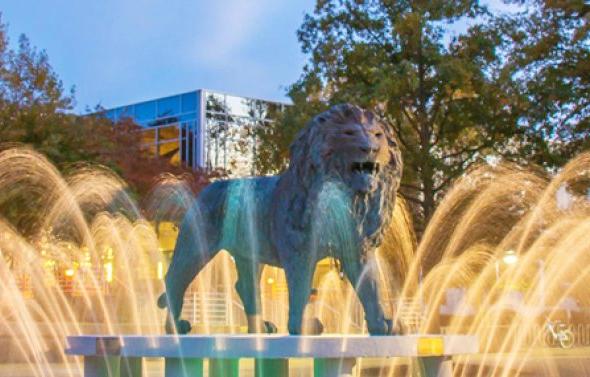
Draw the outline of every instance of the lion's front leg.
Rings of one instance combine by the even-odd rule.
[[[315,264],[303,258],[294,258],[284,264],[285,273],[287,280],[289,295],[289,307],[288,330],[291,335],[297,335],[302,334],[302,326],[304,310],[308,302],[311,289],[311,282],[315,268]]]
[[[376,271],[367,263],[364,264],[359,261],[357,262],[344,264],[343,268],[346,275],[354,287],[358,297],[364,309],[368,330],[371,335],[380,335],[393,333],[391,321],[385,319],[384,313],[379,301],[378,287],[376,277]]]

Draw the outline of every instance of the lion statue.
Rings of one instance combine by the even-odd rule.
[[[291,159],[288,169],[280,175],[216,181],[203,190],[182,221],[173,257],[165,279],[166,292],[158,298],[158,306],[168,309],[167,332],[184,334],[190,331],[190,322],[180,319],[185,290],[197,274],[220,250],[227,250],[234,258],[238,276],[236,289],[243,303],[248,320],[248,332],[276,332],[274,325],[262,320],[259,289],[262,265],[281,267],[285,270],[289,293],[288,332],[301,335],[303,314],[308,300],[316,262],[329,256],[338,261],[344,274],[354,287],[364,309],[368,329],[371,334],[393,334],[392,320],[386,319],[379,301],[376,274],[371,262],[392,216],[402,171],[401,153],[391,132],[379,122],[373,113],[351,104],[340,104],[314,117],[299,133],[290,148]]]

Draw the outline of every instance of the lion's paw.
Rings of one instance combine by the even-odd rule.
[[[370,335],[393,335],[395,330],[393,325],[393,321],[390,319],[384,319],[372,323],[368,323],[368,330]]]
[[[185,320],[179,320],[177,324],[177,330],[179,334],[186,334],[190,332],[192,328],[192,327],[189,321]]]
[[[191,331],[192,327],[189,321],[181,319],[177,321],[176,322],[175,326],[171,320],[166,321],[166,333],[169,334],[177,334],[181,335],[189,333]]]
[[[314,317],[310,322],[309,330],[310,334],[315,335],[319,335],[323,333],[324,331],[324,326],[320,320],[316,317]]]
[[[269,321],[264,321],[264,332],[270,334],[277,333],[278,331],[278,330],[277,326],[273,323]]]
[[[399,320],[394,323],[392,319],[385,319],[385,323],[387,324],[387,334],[390,335],[404,335],[409,333],[408,329],[407,328],[403,323],[403,322]]]
[[[167,308],[168,304],[167,300],[167,296],[165,292],[161,294],[157,300],[157,306],[162,309]]]

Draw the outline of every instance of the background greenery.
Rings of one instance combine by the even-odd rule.
[[[148,155],[141,146],[141,137],[138,126],[129,120],[125,120],[115,125],[105,118],[91,115],[82,116],[72,113],[74,102],[74,90],[66,91],[50,64],[46,52],[35,49],[23,34],[14,49],[10,48],[5,25],[0,17],[0,150],[16,146],[32,148],[46,156],[66,176],[82,164],[106,166],[120,175],[129,186],[127,191],[139,201],[148,193],[157,178],[163,173],[171,173],[185,177],[196,192],[208,182],[208,176],[202,172],[172,165],[168,160]],[[29,191],[24,193],[16,188],[0,193],[0,216],[8,220],[24,234],[29,234],[35,230],[38,221],[39,203],[45,193]]]
[[[558,168],[574,155],[589,146],[590,90],[589,27],[590,7],[581,0],[565,1],[541,0],[507,1],[519,7],[519,11],[495,15],[478,1],[462,0],[407,1],[377,0],[318,0],[314,12],[306,15],[298,33],[299,42],[309,59],[299,80],[290,86],[289,94],[294,104],[272,128],[259,130],[261,141],[257,162],[260,171],[269,173],[283,169],[288,161],[288,144],[313,114],[341,102],[351,102],[374,110],[385,125],[395,131],[403,150],[405,169],[401,192],[412,207],[418,235],[433,212],[437,203],[455,179],[479,162],[515,161],[523,164],[536,163],[550,171]],[[460,25],[468,25],[464,32],[450,32],[461,29]]]

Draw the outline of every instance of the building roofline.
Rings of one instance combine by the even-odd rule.
[[[201,88],[197,90],[202,90],[207,92],[211,92],[219,94],[227,95],[231,96],[258,100],[279,104],[288,105],[292,105],[291,103],[279,101],[256,97],[240,95],[238,94],[221,91],[205,88]]]
[[[216,90],[205,88],[198,88],[193,90],[185,91],[174,94],[166,95],[138,101],[125,103],[120,105],[109,107],[104,107],[105,111],[128,106],[135,105],[156,100],[166,98],[197,92],[201,91],[229,96],[237,97],[268,102],[283,105],[292,105],[292,103],[279,101],[256,97],[250,96],[245,96],[228,92]]]

